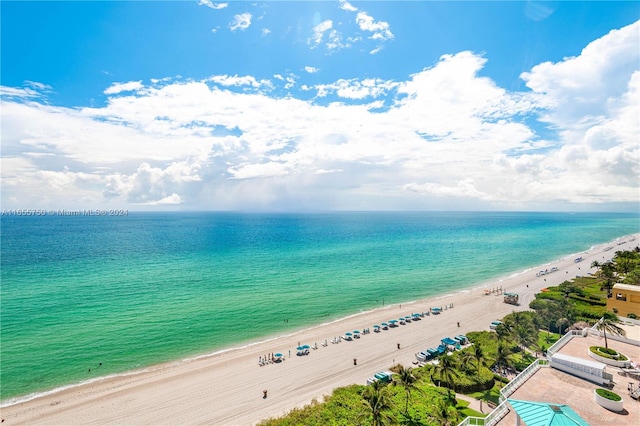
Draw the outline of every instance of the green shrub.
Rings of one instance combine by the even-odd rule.
[[[602,397],[613,401],[621,401],[622,397],[615,393],[605,389],[599,388],[597,390],[596,388],[596,393]]]
[[[594,298],[593,296],[585,297],[573,294],[572,293],[569,297],[573,300],[584,302],[590,305],[602,306],[606,306],[606,301],[596,297]]]
[[[612,349],[604,347],[595,346],[596,350],[615,357],[616,356],[618,355],[618,352]]]
[[[589,349],[591,352],[605,358],[614,360],[619,361],[628,361],[628,358],[624,355],[619,353],[611,348],[607,348],[598,346],[591,346]]]
[[[494,375],[487,367],[481,366],[480,371],[480,378],[475,372],[468,374],[462,374],[455,378],[453,382],[448,387],[459,393],[470,393],[480,391],[482,391],[493,388],[494,384]]]

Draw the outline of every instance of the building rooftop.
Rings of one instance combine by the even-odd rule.
[[[635,390],[640,384],[640,376],[624,373],[622,369],[610,366],[606,366],[606,371],[614,376],[614,385],[612,391],[622,396],[624,403],[624,411],[617,413],[606,409],[595,403],[594,391],[602,386],[550,367],[543,367],[538,370],[515,391],[510,395],[509,399],[557,405],[566,405],[572,408],[588,425],[599,426],[640,425],[640,403],[629,396],[629,389],[632,385]],[[589,335],[587,337],[577,336],[572,339],[557,352],[561,354],[586,360],[592,360],[588,355],[589,346],[604,346],[604,339]],[[633,362],[640,362],[640,347],[608,338],[608,347],[627,355]],[[512,410],[496,424],[501,426],[508,425],[516,425],[517,414]],[[528,424],[525,419],[527,426],[539,423]]]
[[[562,404],[551,404],[517,400],[511,399],[507,399],[510,404],[524,423],[528,426],[589,426],[589,424],[583,419],[569,406]]]
[[[640,293],[640,286],[636,285],[632,285],[626,284],[616,283],[618,284],[614,284],[613,289],[618,289],[631,291]]]

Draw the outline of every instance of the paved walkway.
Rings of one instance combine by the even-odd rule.
[[[456,399],[464,400],[469,402],[469,408],[473,409],[480,412],[487,414],[491,412],[492,410],[487,404],[486,402],[482,402],[482,408],[481,405],[481,401],[463,394],[456,393]]]

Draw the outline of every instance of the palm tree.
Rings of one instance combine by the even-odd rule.
[[[455,398],[451,396],[451,390],[449,386],[453,386],[453,381],[459,374],[455,367],[456,367],[453,358],[445,354],[443,354],[438,358],[439,362],[434,369],[434,374],[439,377],[440,381],[441,381],[449,385],[447,386],[449,399],[455,402]]]
[[[417,382],[417,378],[413,375],[411,367],[407,368],[406,369],[403,365],[399,365],[397,373],[394,377],[394,384],[402,386],[404,389],[406,397],[405,404],[405,415],[408,416],[408,406],[411,396],[411,391],[418,389],[415,384]]]
[[[511,341],[513,336],[513,325],[509,322],[503,322],[502,324],[498,325],[496,329],[496,333],[498,338],[498,341],[507,342]]]
[[[626,331],[617,325],[620,321],[616,315],[608,312],[605,312],[603,317],[596,323],[595,328],[598,330],[603,332],[604,336],[605,344],[605,348],[608,348],[608,344],[606,334],[608,332],[615,335],[626,336]]]
[[[560,335],[564,334],[563,333],[562,330],[563,326],[568,326],[570,322],[567,318],[559,318],[556,322],[556,326],[558,327]]]
[[[538,334],[533,324],[529,322],[530,323],[522,323],[517,325],[514,330],[515,336],[517,339],[519,345],[524,349],[536,343]]]
[[[499,369],[503,369],[511,366],[511,360],[508,358],[511,353],[509,347],[499,341],[497,348],[497,353],[496,357],[495,364]]]
[[[480,370],[481,364],[483,364],[485,360],[485,355],[481,346],[476,343],[473,347],[472,351],[466,352],[463,359],[466,362],[476,361],[476,367],[478,380],[480,380]]]
[[[389,413],[393,405],[386,385],[379,380],[372,385],[367,387],[362,393],[363,401],[363,405],[365,409],[365,415],[371,418],[373,426],[384,426],[391,423],[392,419]]]
[[[605,283],[602,287],[607,290],[607,297],[611,297],[611,292],[614,282],[617,278],[615,265],[610,261],[608,261],[600,265],[600,275],[605,279]]]
[[[429,420],[439,425],[444,426],[450,426],[458,424],[458,413],[454,406],[448,401],[441,400],[436,404],[432,405],[431,413],[429,416]]]

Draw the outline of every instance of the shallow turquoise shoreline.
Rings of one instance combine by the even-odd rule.
[[[2,285],[1,292],[2,348],[2,400],[6,402],[12,398],[172,360],[188,358],[302,329],[391,303],[399,303],[451,293],[506,276],[638,231],[638,216],[611,214],[473,213],[353,213],[318,215],[245,215],[204,213],[164,214],[139,214],[118,220],[64,218],[40,221],[2,221]]]

